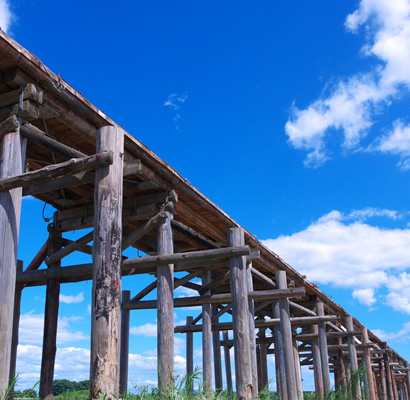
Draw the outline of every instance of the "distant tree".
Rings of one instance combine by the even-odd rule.
[[[88,390],[89,388],[89,380],[85,380],[83,381],[75,382],[75,390],[77,391],[84,390]]]
[[[69,391],[73,391],[88,390],[89,388],[89,380],[80,381],[80,382],[65,380],[67,379],[63,379],[61,380],[54,380],[53,383],[53,395],[56,396],[64,393]]]
[[[27,389],[23,391],[22,390],[21,396],[24,398],[37,398],[37,392],[33,389]]]

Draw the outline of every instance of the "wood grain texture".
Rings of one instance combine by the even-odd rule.
[[[119,395],[119,363],[120,323],[121,270],[122,252],[121,253],[122,223],[121,219],[122,211],[123,163],[124,143],[123,131],[119,128],[109,126],[98,129],[97,138],[97,153],[104,151],[113,151],[113,163],[108,167],[99,169],[96,173],[94,199],[95,208],[94,219],[93,260],[92,324],[91,333],[90,397],[95,400],[106,394],[109,399]]]
[[[16,278],[17,249],[20,223],[21,203],[22,194],[20,188],[3,193],[0,193],[0,346],[2,353],[2,357],[0,357],[0,393],[4,393],[9,383],[9,373],[11,354],[13,319]],[[3,138],[1,149],[0,179],[20,174],[23,170],[25,155],[26,141],[21,139],[18,128],[15,131],[7,133]]]
[[[225,369],[226,377],[227,389],[228,393],[233,393],[232,376],[231,366],[230,351],[230,347],[226,345],[224,347],[224,353]],[[228,335],[228,331],[223,331],[223,339],[226,343],[229,339]]]

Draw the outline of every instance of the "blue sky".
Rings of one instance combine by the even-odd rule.
[[[26,0],[0,1],[0,24],[3,29],[119,124],[153,150],[239,223],[250,231],[367,326],[374,330],[402,355],[409,359],[410,315],[410,127],[409,123],[410,51],[410,0],[330,0],[273,2],[269,1],[154,1],[122,1],[113,6],[111,1],[61,2]],[[88,369],[90,283],[63,286],[56,378],[87,379]],[[21,342],[18,368],[21,372],[21,382],[31,382],[38,376],[44,301],[44,288],[23,291]],[[156,380],[155,345],[155,314],[148,312],[132,313],[131,382],[137,384]],[[36,233],[21,230],[20,256],[27,264],[46,238],[46,226],[41,217],[42,204],[32,199],[24,199],[23,218],[31,220]],[[176,370],[182,373],[184,368],[184,339],[182,335],[176,342]],[[124,289],[139,287],[150,281],[147,277],[142,281],[124,281]],[[197,310],[176,310],[176,321],[182,321]],[[46,207],[46,215],[51,216],[53,211]],[[195,345],[200,353],[199,335]]]

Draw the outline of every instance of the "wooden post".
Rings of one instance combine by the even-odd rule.
[[[46,297],[45,308],[43,344],[41,369],[40,378],[39,397],[43,400],[51,400],[53,397],[53,381],[54,375],[55,359],[57,348],[57,333],[60,287],[60,281],[57,279],[47,281]],[[54,229],[52,225],[49,227],[48,254],[50,255],[62,248],[62,234]],[[61,262],[57,261],[47,267],[49,268],[61,268]]]
[[[317,400],[322,400],[324,397],[324,388],[322,368],[322,364],[318,337],[314,337],[312,342],[313,365],[314,369],[315,391]],[[312,325],[312,333],[318,334],[318,325]]]
[[[259,351],[260,357],[260,378],[258,374],[258,377],[260,381],[260,390],[264,389],[268,383],[268,378],[267,357],[267,350],[268,344],[264,343],[259,344],[260,353]],[[263,329],[259,329],[259,337],[263,338],[266,337],[265,329],[261,328]]]
[[[323,382],[325,395],[329,394],[331,390],[331,385],[329,367],[327,342],[326,329],[326,323],[319,323],[318,326],[319,345],[320,349],[321,361],[323,378]],[[316,305],[317,315],[319,316],[323,316],[325,315],[324,311],[324,307],[323,302],[317,301]]]
[[[186,372],[188,377],[193,375],[194,370],[194,358],[193,354],[194,350],[193,336],[193,332],[188,332],[186,335],[186,358],[187,362],[186,367]],[[186,322],[187,326],[189,326],[193,324],[193,317],[191,316],[187,316],[186,318]],[[191,393],[193,392],[193,383],[191,378],[189,381],[190,383],[188,388],[187,386],[187,390]]]
[[[251,365],[252,381],[252,397],[256,399],[258,392],[258,369],[256,353],[256,343],[254,315],[254,303],[253,299],[248,301],[249,313],[249,328]],[[249,262],[246,269],[247,281],[248,292],[253,292],[253,279],[251,271],[253,263]]]
[[[286,298],[279,300],[279,309],[281,322],[280,327],[282,333],[284,349],[285,366],[287,390],[289,400],[293,400],[298,398],[296,377],[295,370],[295,365],[293,352],[292,335],[292,330],[290,320],[289,300]],[[286,271],[278,271],[276,274],[277,289],[286,289],[287,287]]]
[[[274,338],[275,342],[274,347],[275,360],[276,376],[277,390],[279,397],[283,400],[289,400],[286,381],[287,380],[285,363],[284,346],[283,336],[280,324],[279,326],[274,326]],[[273,317],[276,319],[281,317],[280,310],[279,301],[275,301],[273,304]]]
[[[224,345],[224,351],[225,369],[226,377],[227,389],[228,393],[233,393],[232,376],[231,368],[230,353],[230,349],[228,345]],[[228,340],[229,339],[228,335],[228,331],[223,331],[223,339],[226,344]]]
[[[339,380],[338,384],[340,388],[340,389],[345,390],[347,386],[347,382],[345,365],[343,357],[343,351],[341,350],[339,351],[338,352],[338,356],[337,360],[339,372]],[[342,338],[338,338],[338,344],[342,344],[343,341]]]
[[[368,391],[368,399],[371,400],[376,400],[376,395],[375,391],[374,378],[371,362],[370,349],[364,347],[363,352],[363,358],[365,363],[367,379],[367,386],[366,391]],[[363,327],[362,343],[367,344],[369,343],[368,335],[368,331],[366,327]]]
[[[158,381],[160,393],[165,394],[173,387],[174,359],[174,311],[173,302],[174,280],[174,264],[165,264],[157,268],[157,318],[158,322],[157,327],[158,374]],[[166,211],[167,219],[159,226],[157,234],[157,251],[158,255],[173,254],[173,234],[171,224],[173,217],[172,212]]]
[[[129,352],[129,339],[130,317],[130,310],[121,309],[121,314],[120,353],[120,395],[128,393],[128,374]],[[130,301],[130,297],[131,293],[129,290],[123,290],[122,293],[122,297],[121,301],[122,303]]]
[[[383,360],[380,360],[379,365],[379,371],[381,387],[381,394],[383,399],[388,399],[387,392],[387,391],[386,373]]]
[[[253,389],[252,385],[251,360],[251,348],[249,330],[249,314],[247,281],[246,268],[246,257],[242,257],[230,258],[230,283],[232,298],[232,309],[233,327],[236,381],[236,393],[239,400],[248,400],[252,398]],[[228,230],[228,243],[231,247],[244,245],[244,231],[240,228],[232,228]]]
[[[293,346],[295,365],[295,371],[297,387],[298,398],[299,400],[303,400],[303,385],[302,381],[301,368],[299,355],[298,348],[298,344],[296,339],[293,339]]]
[[[21,187],[6,192],[0,193],[0,242],[2,245],[0,247],[0,346],[2,353],[2,357],[0,357],[0,397],[4,394],[9,384],[9,378],[11,354],[13,323],[14,301],[15,294],[17,251],[19,231],[22,191]],[[17,123],[12,127],[13,131],[5,133],[2,142],[1,150],[0,179],[21,174],[23,170],[25,155],[25,147],[26,141],[21,139],[20,132],[20,125]]]
[[[214,362],[215,384],[215,388],[217,393],[221,392],[223,388],[222,371],[221,358],[221,354],[220,335],[219,331],[212,331],[213,345]],[[215,318],[218,312],[218,305],[212,305],[212,318],[215,319],[214,323],[218,323],[218,317]]]
[[[386,399],[389,400],[394,400],[393,385],[391,372],[390,363],[390,358],[388,353],[387,352],[383,352],[383,359],[384,373],[386,384]],[[382,341],[381,346],[382,350],[387,350],[387,343]]]
[[[12,345],[11,349],[10,370],[9,377],[11,388],[11,395],[13,395],[14,389],[14,380],[16,373],[16,365],[17,353],[18,341],[19,333],[18,335],[19,327],[20,316],[21,306],[21,298],[22,292],[24,285],[16,285],[14,303],[13,324]],[[17,272],[23,271],[23,261],[17,259]]]
[[[108,151],[113,151],[113,164],[107,167],[97,170],[95,175],[94,208],[93,271],[91,343],[90,399],[96,399],[105,396],[109,398],[119,398],[119,383],[120,307],[121,285],[121,268],[122,254],[121,250],[122,228],[122,201],[124,138],[123,131],[119,128],[111,126],[101,127],[97,132],[97,152]]]
[[[203,380],[204,390],[208,398],[211,394],[212,388],[212,327],[211,304],[202,304],[202,350],[203,372]],[[202,274],[202,288],[211,283],[211,271],[209,270]],[[203,294],[210,295],[212,291],[208,291]]]
[[[409,399],[410,397],[410,372],[408,369],[406,372],[406,377],[407,395]],[[408,361],[405,361],[404,364],[405,368],[409,369],[409,365]]]
[[[351,373],[351,379],[350,383],[352,387],[352,389],[356,391],[356,398],[359,400],[362,398],[361,394],[360,381],[357,375],[358,368],[358,364],[356,348],[355,343],[355,336],[348,336],[348,344],[350,361]],[[346,316],[346,327],[348,332],[354,330],[353,322],[353,318],[350,316]]]

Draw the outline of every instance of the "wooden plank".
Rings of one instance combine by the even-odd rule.
[[[122,254],[121,249],[122,227],[122,206],[124,135],[122,129],[110,126],[98,129],[97,136],[97,152],[108,151],[113,151],[113,163],[108,167],[100,169],[96,172],[95,189],[95,203],[93,253],[93,284],[92,307],[91,350],[90,398],[99,398],[107,393],[115,397],[119,398],[119,379],[120,309],[121,283],[121,266]]]
[[[219,331],[212,331],[213,352],[214,356],[214,365],[215,385],[215,389],[217,393],[221,392],[223,388],[222,372],[221,349],[220,339],[220,335]],[[214,318],[218,313],[218,305],[212,305],[212,322],[219,323],[218,317]]]
[[[323,381],[325,396],[328,396],[332,388],[330,378],[329,359],[328,350],[326,330],[326,324],[322,322],[318,324],[318,335],[320,351],[322,371],[323,377]],[[325,316],[324,309],[324,305],[321,301],[317,301],[316,306],[316,311],[318,316]]]
[[[158,303],[157,314],[157,340],[158,362],[158,387],[161,393],[167,393],[173,385],[174,363],[174,309],[173,305],[174,277],[174,265],[165,261],[157,267],[157,279],[158,283],[157,292]],[[171,222],[173,218],[173,214],[166,210],[167,218],[158,228],[157,241],[158,254],[160,260],[170,256],[173,252],[174,246]]]
[[[212,332],[211,328],[212,324],[211,317],[211,312],[212,308],[210,303],[203,303],[202,306],[202,362],[203,384],[204,389],[206,397],[210,397],[212,389]],[[211,271],[209,270],[202,274],[202,287],[208,286],[211,282]],[[212,292],[206,291],[204,295],[210,297]]]
[[[33,184],[45,182],[50,179],[54,179],[60,177],[70,175],[89,170],[105,167],[112,163],[112,152],[101,152],[101,153],[78,159],[74,159],[61,163],[47,166],[41,169],[10,177],[1,179],[0,182],[0,191],[7,191],[19,187],[25,187]]]
[[[128,392],[128,372],[129,350],[129,339],[130,317],[130,310],[121,309],[121,322],[120,345],[120,368],[119,375],[120,373],[119,384],[119,391],[122,395]],[[130,291],[124,290],[122,293],[122,297],[121,302],[126,302],[130,300]]]
[[[7,193],[0,193],[0,243],[3,243],[0,247],[0,346],[2,353],[2,357],[0,357],[0,393],[4,393],[9,384],[9,379],[12,337],[14,304],[16,276],[17,250],[20,220],[21,204],[21,189],[17,188]],[[3,137],[1,149],[0,179],[22,173],[25,157],[25,140],[21,139],[19,129],[8,133]]]
[[[224,353],[225,369],[226,377],[227,389],[228,393],[233,393],[232,376],[231,368],[230,353],[230,347],[225,345],[224,348]],[[223,338],[226,343],[228,340],[228,331],[224,330],[226,331],[223,331]]]
[[[253,388],[251,365],[249,328],[249,312],[247,291],[246,260],[243,256],[230,259],[230,284],[232,296],[232,310],[235,360],[236,388],[236,393],[239,399],[244,400],[249,400],[252,398]],[[232,228],[228,230],[228,244],[231,246],[240,246],[244,245],[244,231],[240,228]]]
[[[57,280],[50,280],[47,283],[44,318],[44,328],[42,354],[41,370],[40,375],[39,398],[47,400],[53,400],[53,385],[55,361],[57,346],[57,331],[59,304],[60,288],[60,282]],[[62,237],[61,232],[52,229],[49,231],[48,248],[48,253],[52,254],[60,249],[62,245]],[[60,259],[52,264],[48,265],[49,268],[61,268]]]

